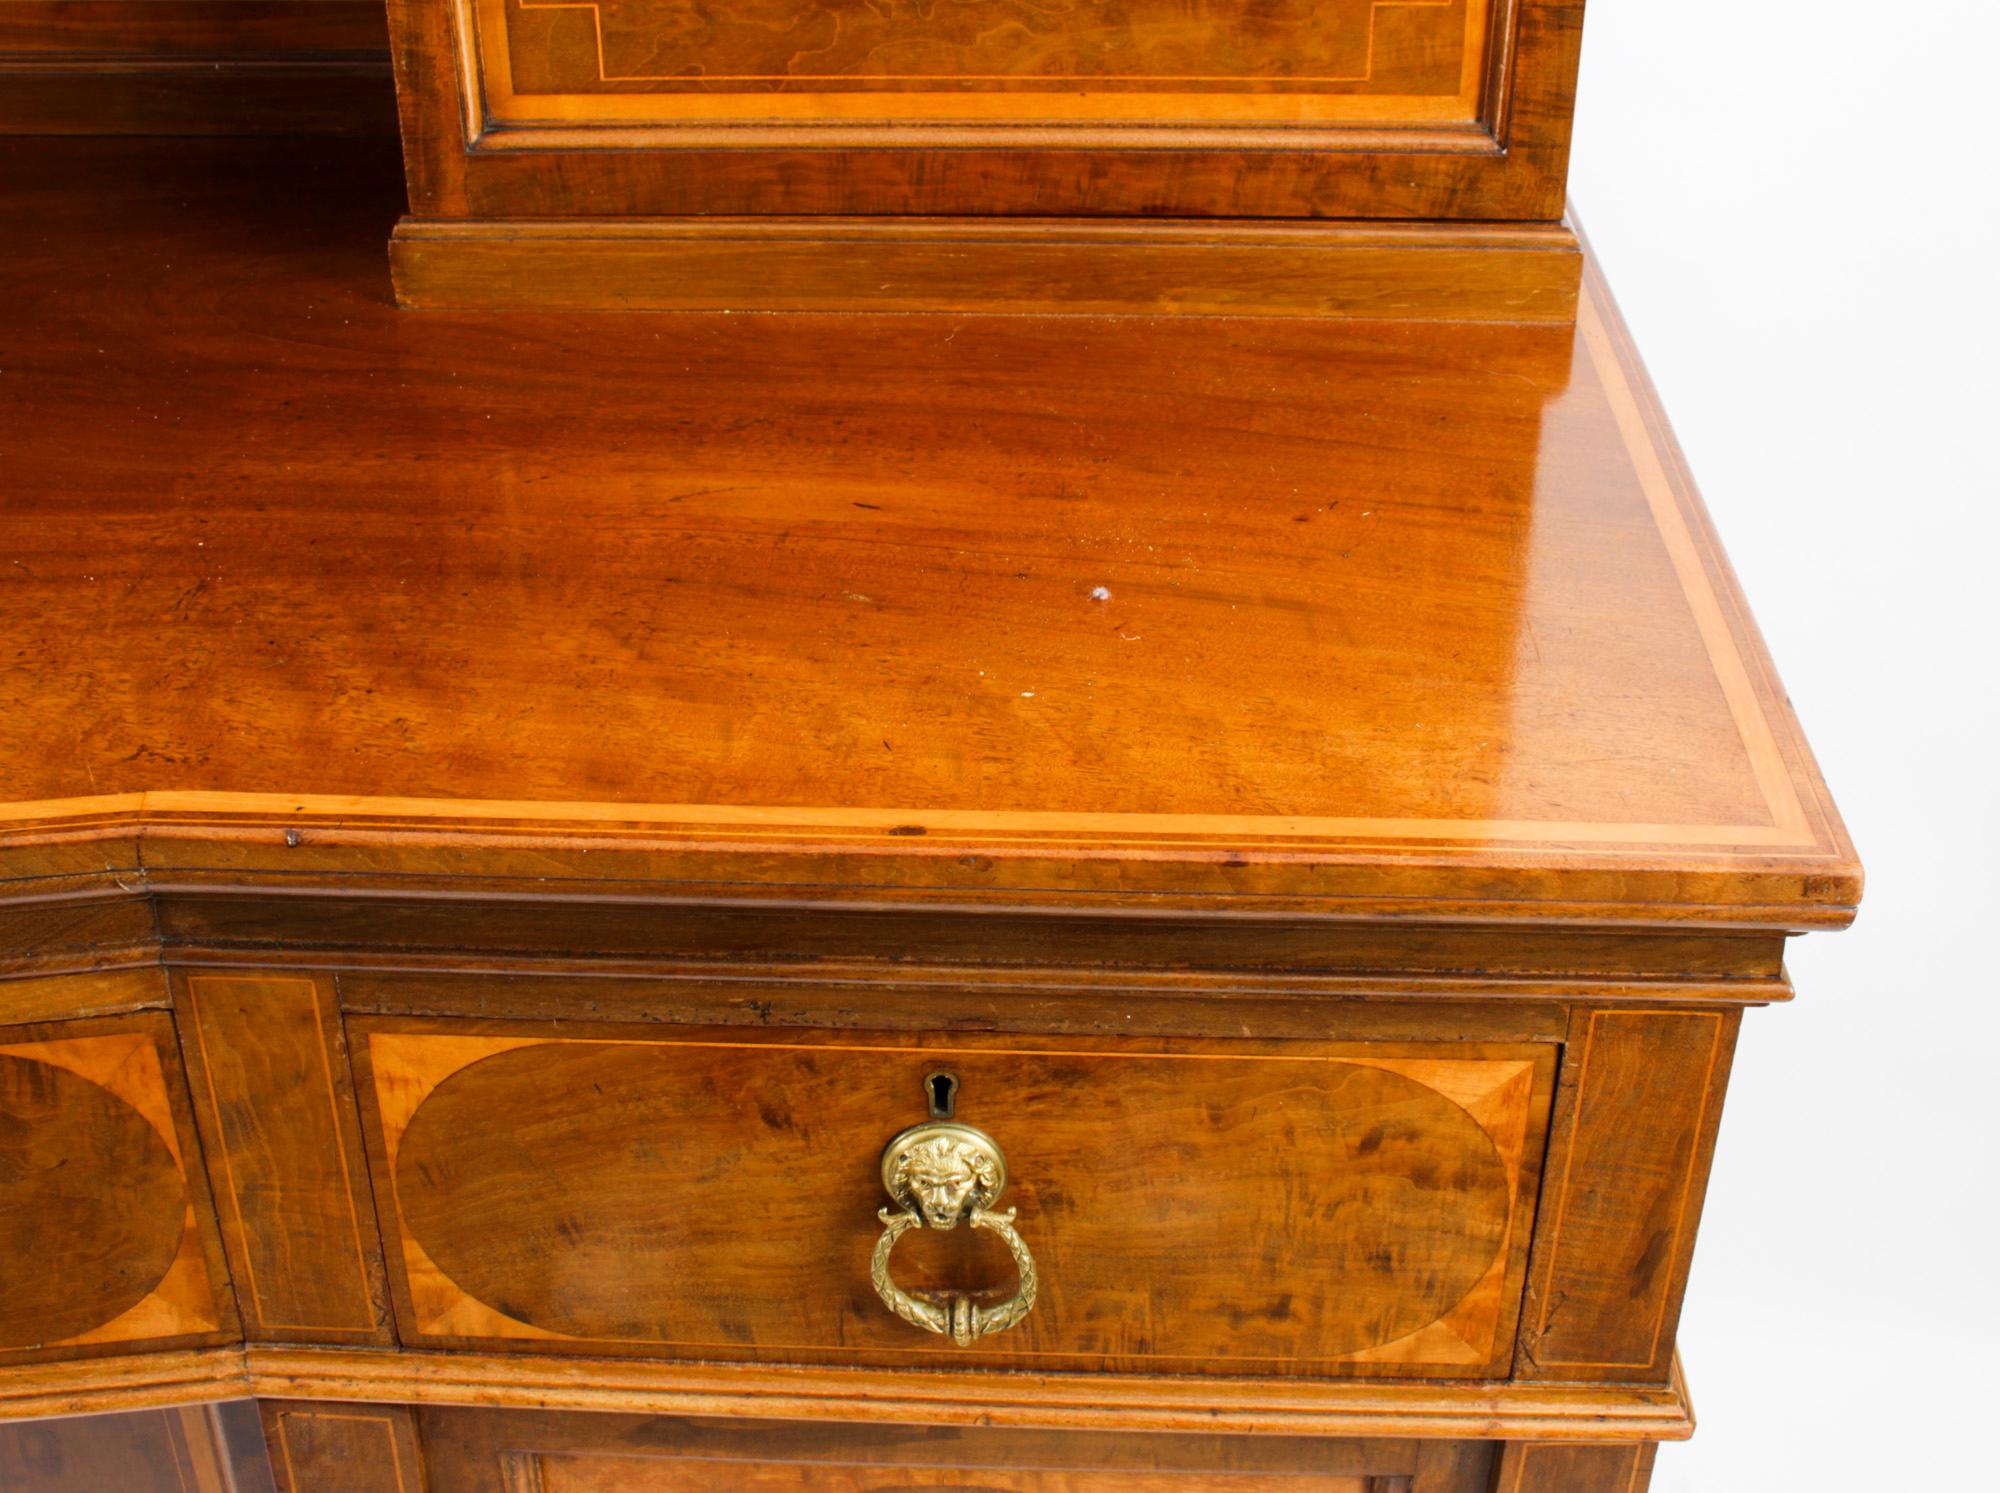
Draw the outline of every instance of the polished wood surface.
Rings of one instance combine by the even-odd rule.
[[[1601,1447],[1516,1443],[1504,1447],[1490,1493],[1645,1493],[1653,1468],[1658,1447],[1651,1443]]]
[[[1561,222],[1583,0],[1084,0],[1058,7],[985,0],[939,8],[822,0],[757,0],[721,11],[683,0],[391,0],[411,211],[391,245],[405,306],[780,311],[961,310],[1571,320],[1577,267],[1575,238]],[[1285,220],[1398,229],[1404,241],[1372,244],[1339,232],[1267,242]],[[1465,245],[1444,231],[1476,226],[1492,229],[1494,241]]]
[[[825,1488],[843,1493],[899,1493],[920,1488],[973,1488],[995,1493],[1338,1493],[1487,1493],[1493,1452],[1481,1446],[1465,1457],[1449,1454],[1446,1445],[1409,1440],[1231,1439],[1199,1434],[1110,1436],[1084,1432],[1031,1432],[926,1426],[832,1428],[780,1421],[749,1429],[724,1422],[607,1415],[540,1415],[441,1408],[420,1415],[433,1493],[483,1493],[500,1488],[538,1493],[680,1493],[725,1486],[754,1493]]]
[[[667,0],[615,0],[560,16],[532,6],[395,0],[389,6],[414,216],[461,219],[799,214],[1111,217],[1457,219],[1554,222],[1561,218],[1583,6],[1580,0],[1338,5],[1344,25],[1288,26],[1273,13],[1216,0],[1167,12],[1146,3],[1116,7],[1113,25],[1092,26],[1092,11],[1033,11],[1033,26],[1008,25],[1006,0],[934,13],[823,3],[786,10],[795,27],[773,32],[763,12],[736,8],[731,24]],[[840,11],[870,18],[856,29],[896,39],[866,64],[834,42],[811,51],[806,34]],[[698,42],[766,72],[681,83],[675,54]],[[997,32],[978,41],[952,29],[984,19]],[[1352,47],[1369,57],[1344,64],[1325,50]],[[681,36],[691,15],[707,22],[696,37]],[[1359,43],[1363,14],[1379,45]]]
[[[574,1355],[383,1352],[369,1348],[253,1345],[193,1351],[152,1351],[0,1369],[0,1415],[9,1421],[196,1404],[239,1396],[368,1404],[473,1405],[520,1409],[810,1420],[824,1425],[897,1423],[1327,1437],[1415,1436],[1452,1445],[1497,1438],[1555,1442],[1686,1440],[1695,1425],[1681,1374],[1664,1385],[1367,1380],[1308,1383],[1176,1375],[980,1375],[947,1368],[885,1369],[727,1363],[678,1363],[629,1358],[578,1359]]]
[[[701,218],[623,220],[402,220],[391,237],[391,262],[398,302],[411,309],[482,310],[535,309],[833,312],[954,312],[1302,316],[1572,324],[1575,318],[1583,257],[1572,230],[1562,224],[1213,224],[1025,219]]]
[[[388,1342],[386,1296],[341,1028],[330,982],[304,977],[267,977],[202,973],[185,976],[179,999],[193,1098],[249,1337],[280,1341]]]
[[[9,56],[74,57],[93,54],[109,58],[182,57],[206,59],[273,57],[287,54],[368,56],[386,59],[386,35],[380,9],[372,0],[10,0],[0,8],[0,52]]]
[[[380,0],[8,0],[0,6],[0,133],[40,133],[208,135],[244,132],[391,132],[396,127],[385,20]]]
[[[103,866],[138,829],[179,842],[164,864],[378,871],[450,834],[459,868],[559,867],[586,848],[622,855],[636,879],[872,883],[1034,899],[1085,891],[1414,904],[1803,927],[1845,921],[1859,888],[1852,857],[1600,291],[1577,329],[1004,319],[398,317],[389,308],[374,233],[393,213],[393,167],[356,147],[325,148],[326,192],[299,203],[262,189],[298,152],[218,151],[174,177],[140,148],[89,155],[105,186],[89,201],[63,191],[81,158],[47,150],[12,161],[4,304],[17,331],[2,616],[24,662],[1,683],[0,756],[16,805],[3,859],[17,877]],[[60,267],[117,257],[116,277],[63,281]]]
[[[1180,1044],[823,1040],[788,1042],[727,1032],[705,1040],[571,1023],[554,1042],[523,1028],[361,1023],[381,1207],[399,1223],[401,1316],[406,1341],[696,1357],[878,1363],[930,1360],[1059,1369],[1489,1377],[1507,1371],[1555,1049],[1467,1044]],[[957,1118],[993,1133],[1009,1156],[1008,1198],[1040,1267],[1041,1294],[1025,1322],[968,1350],[918,1332],[881,1310],[866,1265],[880,1227],[879,1154],[892,1134],[926,1117],[926,1076],[941,1070],[958,1079]],[[898,1251],[898,1273],[912,1289],[1006,1291],[1013,1273],[1003,1251],[969,1232],[913,1235]]]
[[[265,1401],[261,1405],[270,1468],[278,1493],[437,1493],[427,1482],[414,1414],[405,1407]],[[491,1479],[473,1486],[481,1493],[514,1493],[513,1489]]]
[[[1523,1355],[1544,1375],[1585,1381],[1661,1376],[1669,1369],[1677,1307],[1690,1264],[1706,1174],[1714,1144],[1740,1015],[1734,1012],[1626,1009],[1590,1012],[1573,1023],[1559,1111],[1561,1172],[1551,1177],[1550,1204],[1543,1215],[1522,1343]],[[1615,1188],[1590,1179],[1618,1178]]]
[[[1602,286],[1591,279],[1575,327],[1337,320],[398,313],[379,245],[400,204],[395,158],[377,143],[56,143],[1,160],[0,307],[13,336],[1,402],[0,751],[0,1244],[0,1418],[173,1410],[250,1394],[273,1434],[229,1473],[315,1493],[684,1485],[718,1459],[781,1488],[827,1465],[860,1487],[998,1469],[1025,1493],[1365,1479],[1370,1493],[1642,1492],[1655,1444],[1692,1430],[1677,1330],[1741,1010],[1788,996],[1784,937],[1852,917],[1860,873]],[[923,1114],[923,1077],[948,1060],[965,1115],[1000,1138],[1046,1294],[1021,1326],[962,1351],[897,1322],[866,1285],[883,1141]],[[1005,1287],[999,1260],[910,1242],[900,1279]]]
[[[5,1347],[30,1347],[71,1338],[136,1306],[166,1274],[181,1244],[185,1198],[181,1175],[163,1139],[139,1112],[90,1078],[40,1059],[31,1045],[0,1046],[0,1170],[9,1182],[8,1256],[21,1264],[7,1271],[0,1318],[5,1320]]]
[[[141,1347],[215,1342],[236,1337],[236,1320],[184,1094],[171,1021],[163,1013],[142,1014],[0,1029],[0,1237],[0,1362],[93,1355]]]

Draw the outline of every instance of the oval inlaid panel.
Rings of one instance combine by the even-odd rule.
[[[977,1051],[949,1054],[961,1081],[958,1117],[991,1132],[1007,1151],[1011,1179],[1005,1198],[1040,1266],[1041,1299],[1021,1326],[968,1350],[973,1358],[1026,1352],[1108,1358],[1320,1360],[1402,1337],[1450,1311],[1493,1265],[1507,1233],[1511,1179],[1492,1138],[1458,1105],[1410,1076],[1334,1060]],[[721,1346],[957,1350],[892,1318],[870,1290],[868,1264],[885,1198],[876,1171],[882,1145],[920,1112],[923,1076],[942,1060],[921,1051],[556,1041],[485,1056],[447,1077],[415,1112],[400,1142],[395,1180],[405,1227],[452,1283],[499,1312],[546,1330],[581,1338]],[[990,1238],[918,1230],[897,1247],[896,1274],[910,1288],[1008,1289],[1011,1267]]]
[[[31,1347],[68,1338],[110,1321],[143,1300],[166,1274],[180,1247],[185,1228],[186,1190],[170,1151],[149,1122],[117,1096],[65,1068],[0,1053],[0,1259],[0,1347]]]

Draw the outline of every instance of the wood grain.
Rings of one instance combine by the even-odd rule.
[[[0,1276],[0,1350],[13,1357],[88,1356],[112,1345],[217,1342],[236,1331],[207,1192],[203,1185],[169,1024],[163,1013],[142,1012],[122,1017],[0,1029],[0,1183],[5,1189],[3,1256],[20,1263]]]
[[[130,1346],[110,1355],[72,1355],[44,1362],[0,1363],[0,1420],[16,1421],[207,1404],[250,1392],[240,1343],[224,1347],[154,1350]]]
[[[1445,1441],[1501,1437],[1538,1441],[1686,1438],[1694,1429],[1686,1391],[1678,1375],[1666,1386],[1359,1380],[1313,1382],[1176,1375],[969,1375],[961,1370],[812,1368],[800,1366],[684,1363],[523,1353],[430,1355],[335,1347],[255,1345],[232,1350],[136,1352],[91,1361],[0,1365],[0,1415],[10,1419],[204,1403],[235,1395],[297,1400],[446,1405],[815,1421],[824,1425],[883,1422],[1327,1437],[1420,1437]]]
[[[277,1493],[425,1493],[426,1481],[413,1413],[402,1407],[266,1402],[261,1406]]]
[[[1240,1489],[1244,1493],[1486,1493],[1487,1458],[1467,1457],[1442,1476],[1427,1446],[1415,1441],[1136,1435],[933,1427],[833,1427],[778,1423],[750,1428],[722,1422],[600,1415],[532,1414],[441,1408],[421,1412],[433,1493],[480,1493],[499,1487],[511,1493],[671,1493],[724,1486],[764,1493],[813,1488],[872,1493],[919,1488],[978,1488],[1000,1493],[1214,1493]]]
[[[0,528],[22,563],[0,601],[31,662],[92,640],[74,667],[21,670],[0,734],[13,792],[43,800],[142,792],[158,869],[377,870],[401,843],[454,842],[427,862],[475,870],[474,843],[536,876],[644,845],[642,879],[1005,895],[1294,896],[1474,916],[1533,908],[1619,922],[1705,915],[1796,927],[1848,916],[1859,876],[1693,498],[1599,305],[1578,340],[1546,328],[1008,319],[395,318],[385,305],[367,211],[394,215],[393,165],[338,187],[284,219],[302,251],[275,277],[219,222],[259,221],[287,153],[214,155],[205,171],[154,186],[129,155],[116,231],[125,272],[79,307],[35,288],[111,226],[61,196],[46,154],[7,167],[36,209],[10,219],[7,303],[35,376],[5,411],[15,495]],[[207,469],[215,500],[194,512],[133,473]],[[26,724],[49,710],[86,722],[80,748],[56,751]],[[96,412],[93,443],[58,440],[77,388]],[[39,858],[62,815],[5,837]],[[211,350],[173,381],[147,375],[197,343]],[[130,361],[99,368],[93,348],[115,329]],[[224,704],[254,700],[254,735]]]
[[[1600,1447],[1511,1443],[1504,1446],[1492,1493],[1647,1493],[1658,1447],[1652,1443]]]
[[[1573,1047],[1565,1059],[1547,1211],[1540,1225],[1522,1348],[1525,1372],[1552,1379],[1664,1380],[1671,1371],[1674,1335],[1739,1019],[1737,1013],[1622,1010],[1579,1013]]]
[[[100,1086],[75,1073],[0,1047],[0,1176],[7,1202],[6,1255],[19,1263],[0,1278],[0,1347],[24,1348],[69,1338],[121,1315],[149,1295],[166,1274],[182,1243],[185,1196],[179,1169],[166,1145],[141,1114]]]
[[[935,1041],[668,1039],[616,1029],[550,1041],[516,1029],[367,1022],[367,1072],[379,1121],[378,1193],[401,1227],[406,1341],[567,1340],[601,1350],[879,1363],[944,1350],[955,1361],[1105,1369],[1224,1367],[1239,1373],[1387,1372],[1477,1375],[1505,1367],[1550,1072],[1550,1049],[1441,1045],[1152,1047]],[[916,1335],[875,1301],[864,1265],[878,1231],[880,1146],[901,1126],[923,1118],[924,1075],[943,1065],[962,1078],[960,1116],[1001,1136],[1016,1179],[1009,1192],[1041,1267],[1042,1295],[1026,1323],[968,1353]],[[1004,1289],[1011,1281],[1005,1258],[981,1238],[923,1234],[898,1252],[905,1282],[924,1289]]]
[[[195,974],[180,983],[186,1051],[215,1191],[223,1200],[223,1224],[249,1334],[256,1339],[289,1341],[388,1341],[380,1260],[339,1022],[329,985],[309,977]]]
[[[646,84],[617,83],[609,93],[515,95],[508,47],[484,47],[473,64],[468,6],[392,4],[414,212],[486,218],[796,214],[1442,219],[1557,222],[1561,215],[1582,0],[1516,0],[1494,9],[1488,33],[1469,15],[1450,95],[1287,93],[1262,79],[1233,91],[1139,95],[1123,103],[1119,87],[1070,88],[1024,106],[1018,91],[954,87],[915,93],[767,92],[754,95],[667,95]],[[1253,19],[1228,39],[1268,59],[1302,49],[1296,27],[1279,47],[1261,41]],[[1382,7],[1391,31],[1432,19],[1414,8]],[[536,40],[522,54],[531,66],[553,46],[573,57],[575,45]],[[1409,78],[1434,76],[1443,87],[1452,66],[1421,61]],[[506,114],[537,111],[537,123],[509,124]],[[639,119],[599,123],[622,109]]]
[[[1564,227],[1405,227],[1130,224],[1081,221],[742,219],[434,222],[406,217],[391,238],[391,261],[399,303],[413,309],[455,309],[1054,313],[1353,317],[1568,324],[1575,318],[1581,260],[1572,234]]]
[[[209,135],[249,131],[320,132],[393,130],[392,88],[381,7],[370,0],[10,0],[0,6],[0,133],[44,133]]]
[[[1570,328],[1229,319],[399,315],[389,306],[378,238],[401,207],[395,160],[377,145],[58,142],[0,159],[0,310],[12,332],[0,616],[19,666],[0,680],[0,1010],[47,1023],[6,1032],[5,1056],[96,1085],[29,1115],[82,1130],[90,1166],[150,1151],[103,1092],[147,1120],[181,1179],[184,1234],[160,1288],[104,1324],[0,1356],[0,1416],[168,1407],[235,1393],[291,1402],[295,1483],[413,1493],[409,1406],[729,1420],[751,1474],[796,1482],[808,1448],[893,1425],[1216,1441],[1232,1457],[1306,1438],[1289,1465],[942,1456],[941,1479],[987,1464],[1018,1478],[1389,1479],[1396,1493],[1485,1492],[1495,1469],[1531,1490],[1642,1474],[1651,1443],[1691,1429],[1673,1342],[1740,1007],[1785,995],[1783,935],[1851,917],[1860,873],[1601,285]],[[960,1072],[965,1116],[1000,1135],[1048,1294],[1024,1327],[971,1353],[904,1338],[864,1287],[880,1143],[921,1111],[920,1078],[942,1057]],[[403,1334],[393,1349],[360,1310],[371,1240],[347,1170],[339,997],[355,1032],[405,1044],[358,1075]],[[483,1465],[519,1479],[681,1478],[686,1423],[591,1443],[520,1435]],[[995,1284],[998,1261],[910,1252],[908,1279]],[[1514,89],[1504,128],[1548,152],[1567,123]],[[207,1184],[222,1189],[252,1343],[242,1345]],[[491,179],[418,178],[421,190],[472,200],[523,165],[496,144]],[[21,1255],[45,1255],[34,1214],[0,1209]],[[175,1034],[192,1052],[204,1134],[190,1120]],[[586,191],[648,166],[607,158],[576,177]],[[292,1344],[322,1321],[354,1341]],[[83,1221],[117,1255],[120,1219]]]
[[[136,58],[183,56],[205,60],[267,58],[292,54],[370,57],[386,63],[387,35],[381,12],[370,0],[10,0],[0,8],[0,53],[9,56]]]
[[[165,972],[157,966],[0,980],[0,1027],[168,1007],[170,1000]]]

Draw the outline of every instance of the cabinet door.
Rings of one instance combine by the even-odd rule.
[[[141,1347],[193,1346],[234,1340],[236,1321],[168,1015],[146,1011],[104,1019],[0,1028],[0,1260],[0,1360],[89,1356]]]
[[[938,6],[853,0],[760,0],[722,8],[693,1],[395,0],[391,7],[416,215],[543,218],[571,215],[1101,216],[1545,220],[1560,218],[1583,0],[1080,0],[1060,6],[993,0]]]

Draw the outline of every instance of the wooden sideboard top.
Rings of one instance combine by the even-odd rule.
[[[0,373],[1,871],[13,893],[165,868],[257,879],[309,873],[571,878],[977,901],[1812,927],[1848,920],[1860,871],[1601,282],[1570,328],[1284,320],[398,313],[380,246],[402,204],[397,158],[384,142],[37,141],[0,164],[0,322],[10,329]]]

